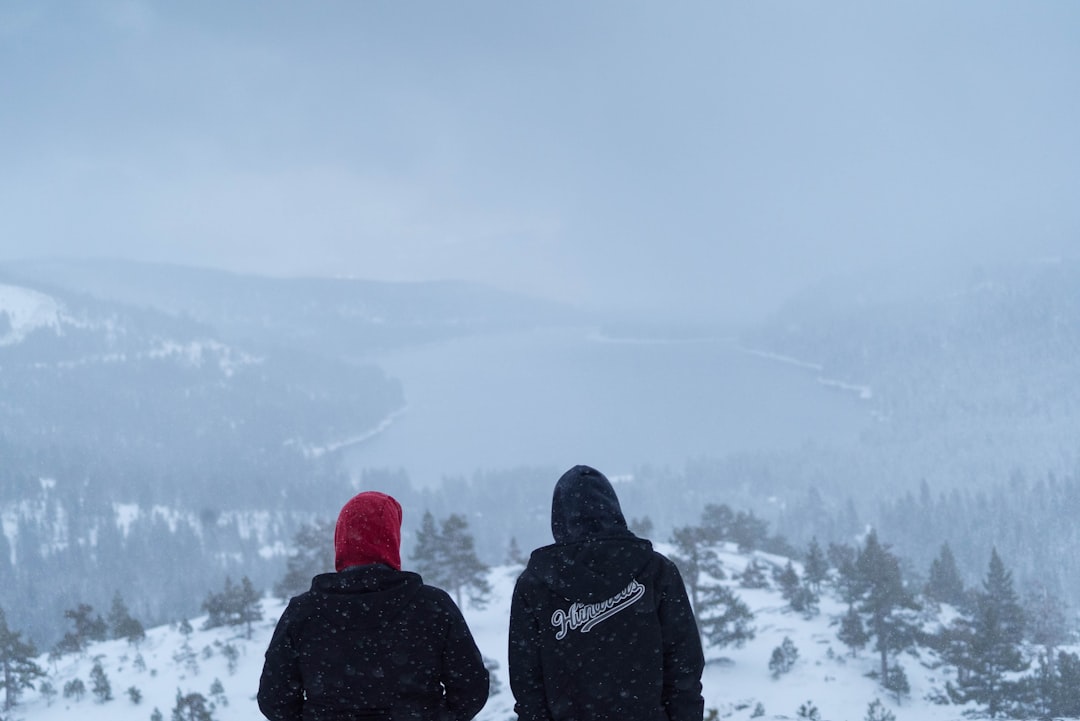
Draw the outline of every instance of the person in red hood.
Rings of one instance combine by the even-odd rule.
[[[468,721],[480,711],[488,698],[489,674],[464,618],[446,591],[424,584],[419,574],[401,570],[400,553],[401,506],[393,497],[377,492],[363,492],[351,499],[340,511],[334,537],[336,572],[316,575],[310,590],[291,599],[280,619],[267,649],[257,697],[260,710],[271,721],[369,720],[374,721]]]

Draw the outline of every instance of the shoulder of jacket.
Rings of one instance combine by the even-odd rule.
[[[426,604],[430,604],[441,608],[450,607],[456,607],[456,605],[448,592],[440,587],[426,584],[421,584],[416,590],[413,596],[414,601]]]

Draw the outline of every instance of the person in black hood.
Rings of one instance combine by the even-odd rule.
[[[515,586],[511,607],[508,667],[519,721],[699,721],[703,718],[702,675],[704,663],[700,637],[683,582],[675,564],[628,530],[615,490],[604,475],[591,467],[578,465],[566,472],[556,484],[552,504],[551,527],[555,543],[535,550]]]
[[[272,721],[469,721],[483,708],[489,693],[489,674],[462,614],[445,591],[422,583],[420,575],[400,570],[401,507],[390,495],[367,491],[352,498],[340,512],[335,531],[335,572],[315,576],[310,590],[291,599],[279,621],[266,653],[257,698],[260,711]]]

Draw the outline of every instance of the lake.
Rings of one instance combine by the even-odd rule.
[[[371,358],[403,383],[407,406],[384,431],[344,451],[349,467],[405,468],[414,486],[437,485],[443,476],[469,476],[476,470],[538,465],[561,468],[585,462],[611,475],[625,474],[642,465],[681,467],[688,458],[725,455],[735,451],[790,448],[808,444],[850,444],[870,422],[870,406],[854,392],[821,384],[814,369],[745,352],[730,338],[685,341],[611,340],[586,329],[562,329],[457,339]]]

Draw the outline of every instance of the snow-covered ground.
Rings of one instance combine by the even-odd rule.
[[[706,715],[714,708],[721,719],[797,719],[799,707],[810,701],[819,711],[821,721],[862,721],[872,700],[879,699],[898,721],[952,721],[964,718],[961,707],[935,705],[925,700],[927,693],[944,687],[943,671],[929,668],[932,659],[903,654],[899,660],[911,684],[911,695],[899,704],[864,674],[877,666],[877,656],[866,650],[853,659],[837,638],[831,620],[843,611],[841,604],[823,594],[819,615],[809,619],[789,610],[776,590],[748,590],[733,586],[755,613],[756,638],[742,648],[706,649],[709,662],[703,679]],[[27,691],[9,718],[27,721],[50,721],[77,717],[82,721],[147,721],[156,707],[169,720],[178,693],[199,692],[215,704],[215,720],[256,721],[261,718],[255,700],[263,653],[283,604],[275,599],[263,600],[264,620],[256,624],[251,640],[243,639],[243,628],[201,630],[202,618],[190,619],[195,630],[187,642],[195,657],[194,663],[178,661],[186,639],[175,626],[148,630],[146,640],[136,649],[121,639],[94,644],[83,657],[67,656],[54,665],[43,655],[38,662],[49,671],[56,694],[50,702],[35,691]],[[506,668],[507,624],[511,592],[519,568],[503,566],[491,570],[493,596],[485,609],[463,609],[484,656],[499,663],[496,674],[498,690],[478,717],[483,721],[503,721],[514,718]],[[787,637],[793,641],[800,656],[791,671],[775,679],[768,668],[771,653]],[[102,703],[93,695],[90,671],[97,658],[110,682],[113,699]],[[750,558],[732,551],[721,554],[730,576],[741,571]],[[87,690],[81,700],[63,697],[64,685],[79,677]],[[230,645],[237,651],[234,669],[230,670],[225,648]],[[142,701],[133,704],[127,689],[137,688]],[[219,681],[224,694],[211,695],[215,680]],[[760,555],[761,559],[777,563],[781,559]]]
[[[0,346],[18,343],[29,333],[39,328],[51,328],[59,331],[64,309],[60,302],[48,295],[23,287],[0,283],[0,312],[6,316],[6,322],[0,324]]]

